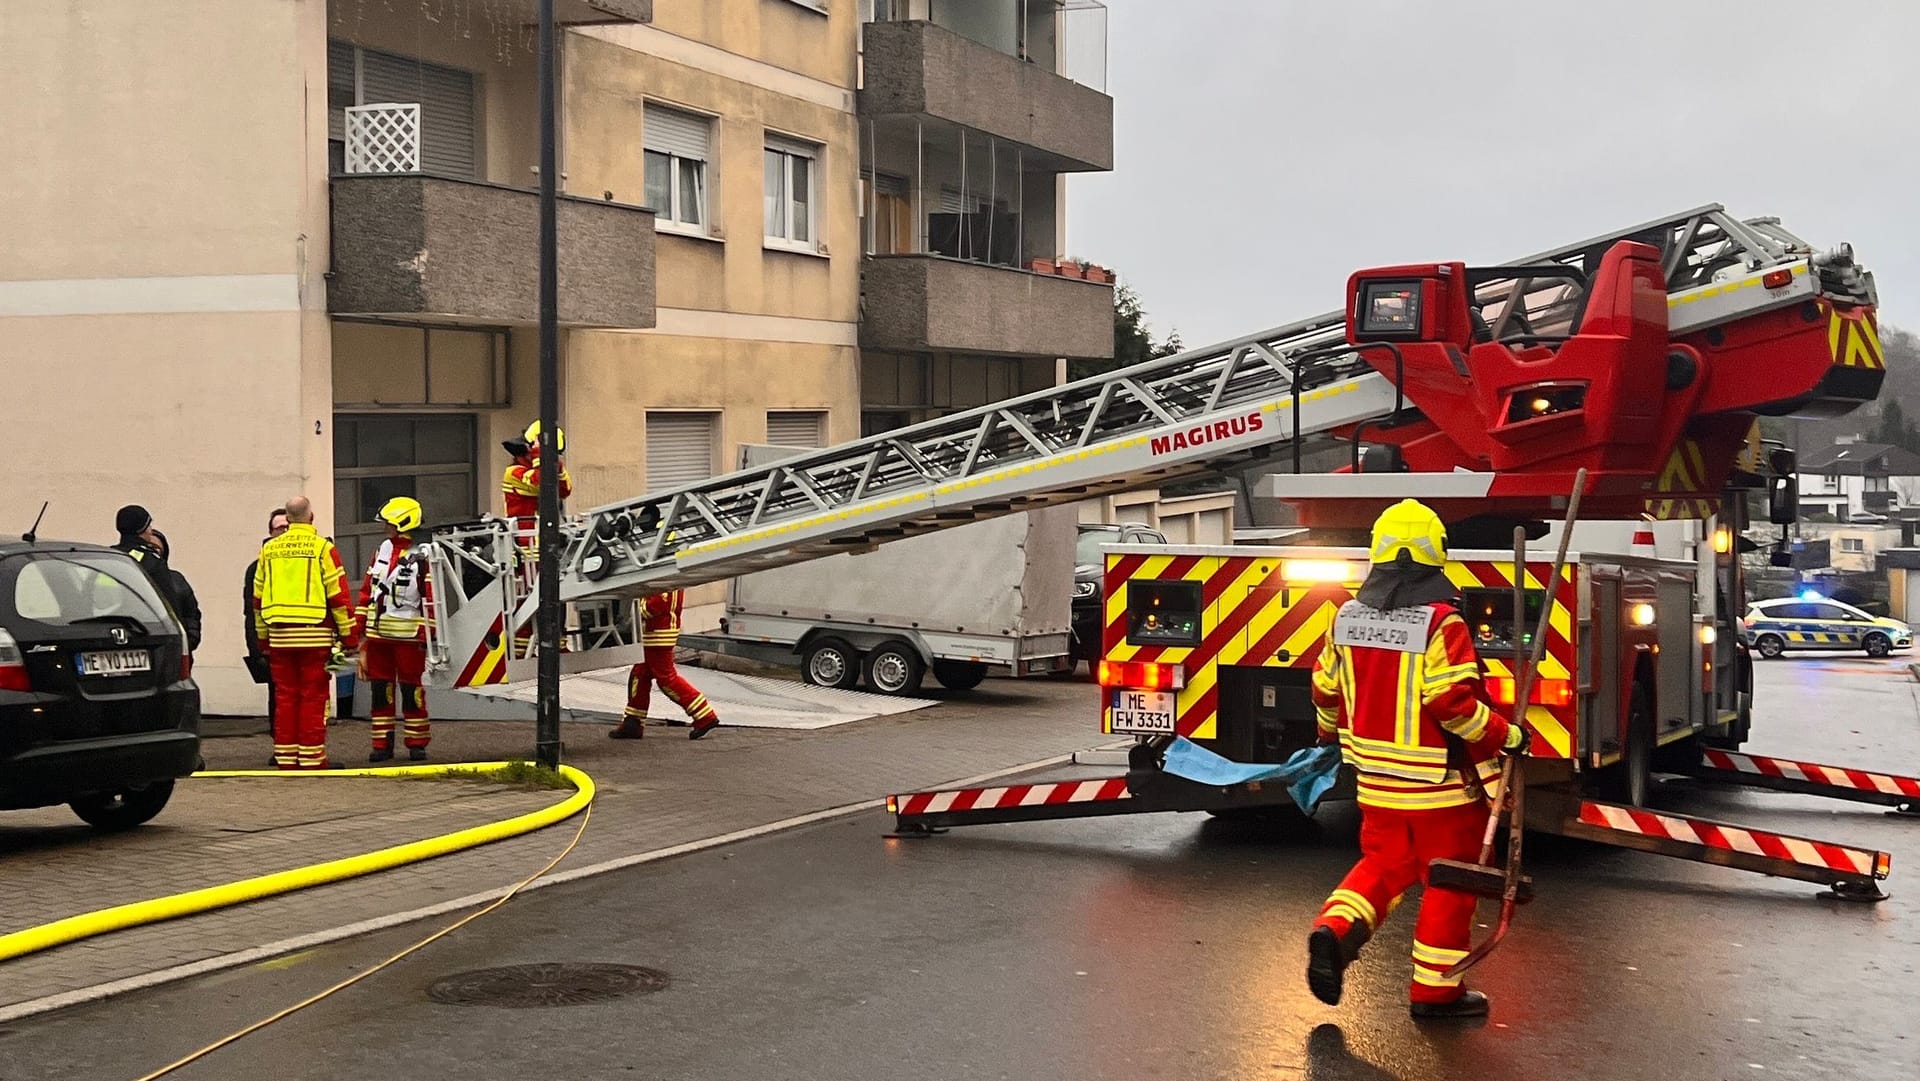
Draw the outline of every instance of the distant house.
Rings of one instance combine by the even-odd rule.
[[[1895,446],[1844,439],[1831,446],[1800,453],[1798,474],[1800,509],[1803,516],[1824,514],[1839,522],[1874,521],[1895,517],[1899,508],[1920,505],[1920,455]]]

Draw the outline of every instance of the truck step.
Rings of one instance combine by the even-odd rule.
[[[1831,886],[1835,897],[1850,900],[1884,900],[1876,883],[1890,874],[1890,853],[1758,830],[1709,820],[1581,799],[1575,808],[1556,825],[1541,827],[1565,836],[1657,854]]]
[[[1909,811],[1920,809],[1920,779],[1853,769],[1707,748],[1699,765],[1686,771],[1686,775],[1704,780],[1897,807]]]
[[[970,788],[892,795],[887,798],[888,812],[896,815],[896,834],[918,836],[951,826],[1105,816],[1161,808],[1136,806],[1125,776],[1044,782],[996,787]]]

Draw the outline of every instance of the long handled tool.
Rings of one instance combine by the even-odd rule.
[[[1524,771],[1519,755],[1509,755],[1503,760],[1498,802],[1489,817],[1477,863],[1438,859],[1429,865],[1428,885],[1501,900],[1501,912],[1491,936],[1446,970],[1447,977],[1459,976],[1489,956],[1506,937],[1517,905],[1531,899],[1531,882],[1522,874],[1522,840],[1524,832]],[[1512,724],[1524,724],[1534,675],[1546,641],[1555,594],[1562,574],[1586,476],[1584,468],[1577,472],[1550,578],[1542,583],[1544,596],[1528,650],[1517,641],[1515,652],[1515,691]],[[1525,529],[1515,527],[1513,626],[1517,632],[1524,621]],[[1505,868],[1492,866],[1494,843],[1503,812],[1509,819],[1509,841]]]

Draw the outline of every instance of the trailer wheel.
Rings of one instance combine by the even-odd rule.
[[[1785,652],[1785,642],[1779,636],[1771,634],[1765,634],[1756,639],[1755,647],[1762,657],[1769,659],[1777,659]]]
[[[861,668],[859,655],[850,644],[840,638],[824,637],[815,640],[806,648],[802,662],[803,681],[813,685],[845,690],[857,686]]]
[[[1891,642],[1887,635],[1875,632],[1868,634],[1865,638],[1863,643],[1865,651],[1869,657],[1880,658],[1888,656],[1891,650]]]
[[[988,667],[984,663],[946,660],[935,660],[930,671],[942,687],[957,692],[970,691],[983,682],[988,673]]]
[[[870,689],[887,695],[910,695],[918,691],[925,672],[924,665],[917,651],[910,644],[896,639],[882,643],[868,654],[865,661],[865,678]]]

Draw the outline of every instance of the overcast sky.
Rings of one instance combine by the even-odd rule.
[[[1605,3],[1522,0],[1109,0],[1108,92],[1115,98],[1116,170],[1069,181],[1069,251],[1111,266],[1139,292],[1157,336],[1177,328],[1189,348],[1341,308],[1346,275],[1365,266],[1456,259],[1484,264],[1519,257],[1716,201],[1740,217],[1773,216],[1820,249],[1847,241],[1877,278],[1885,321],[1920,330],[1920,71],[1920,1],[1860,0],[1826,14],[1807,0],[1609,0]]]

